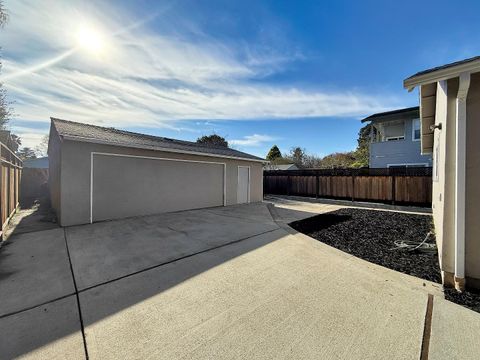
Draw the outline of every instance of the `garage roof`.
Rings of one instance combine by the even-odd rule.
[[[110,128],[64,120],[52,117],[51,120],[60,137],[69,140],[112,145],[171,152],[237,159],[264,162],[264,159],[233,149],[219,146],[214,146],[187,141],[180,140],[137,133]]]

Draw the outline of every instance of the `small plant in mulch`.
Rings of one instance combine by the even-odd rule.
[[[291,223],[290,226],[296,230],[338,249],[376,264],[407,274],[434,282],[441,283],[441,278],[435,241],[432,218],[430,215],[424,215],[350,208],[346,208]],[[469,291],[459,293],[454,289],[445,289],[445,298],[480,313],[480,293]]]

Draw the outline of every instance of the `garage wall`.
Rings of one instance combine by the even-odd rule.
[[[200,162],[161,160],[149,158],[142,158],[94,154],[93,170],[93,192],[92,215],[93,221],[107,220],[113,218],[122,218],[171,211],[177,211],[189,209],[219,206],[223,206],[224,190],[224,165],[216,163],[204,163]]]
[[[58,221],[60,222],[61,206],[61,179],[60,175],[61,157],[61,143],[55,128],[51,125],[49,140],[48,154],[49,162],[49,176],[48,180],[50,195],[51,205],[57,214]]]
[[[113,146],[70,141],[62,142],[61,171],[61,226],[90,223],[90,152],[99,152],[130,155],[212,162],[221,162],[226,164],[226,205],[237,204],[237,190],[238,166],[250,166],[251,171],[250,198],[251,202],[263,201],[263,172],[261,163],[247,161],[191,155]],[[162,212],[161,208],[152,213]]]

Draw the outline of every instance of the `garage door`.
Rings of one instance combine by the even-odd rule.
[[[92,221],[96,221],[159,213],[224,205],[224,163],[199,162],[117,155],[92,153],[91,202],[91,215]]]

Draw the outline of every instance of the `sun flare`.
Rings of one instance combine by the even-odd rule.
[[[76,36],[78,44],[81,47],[93,53],[97,53],[101,52],[104,47],[104,39],[101,33],[97,30],[91,27],[83,26],[78,29]]]

